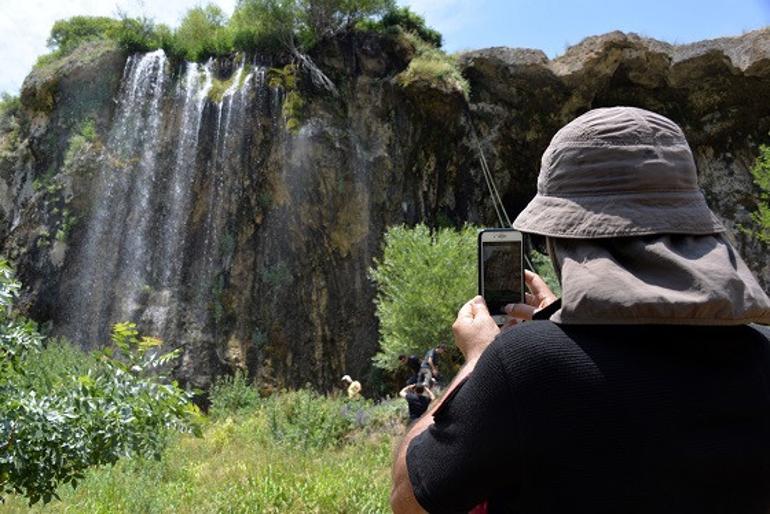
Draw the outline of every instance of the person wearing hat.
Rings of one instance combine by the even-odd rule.
[[[340,378],[344,385],[345,383],[347,395],[350,400],[356,400],[361,397],[360,393],[362,388],[360,382],[352,379],[351,376],[346,374]]]
[[[592,110],[569,123],[554,136],[542,159],[537,195],[512,223],[515,229],[542,236],[561,283],[562,297],[558,301],[538,275],[526,272],[527,303],[507,306],[511,327],[500,332],[480,296],[463,305],[453,326],[455,341],[467,361],[445,394],[407,433],[394,461],[391,503],[395,512],[476,512],[749,513],[770,512],[770,330],[757,324],[770,324],[770,301],[728,239],[724,227],[708,207],[698,185],[694,158],[680,128],[668,118],[639,108],[617,107]]]

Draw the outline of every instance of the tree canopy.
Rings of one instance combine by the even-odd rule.
[[[380,349],[373,359],[376,366],[386,370],[394,370],[398,365],[398,354],[421,354],[440,343],[452,342],[451,326],[460,307],[477,293],[476,254],[477,227],[467,226],[460,230],[445,228],[433,230],[421,224],[411,228],[403,226],[393,226],[385,233],[382,257],[369,272],[377,287],[376,314],[380,323]]]

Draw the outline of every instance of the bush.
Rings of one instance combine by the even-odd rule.
[[[296,51],[305,52],[322,40],[353,29],[388,31],[399,27],[414,34],[427,44],[436,47],[441,46],[441,34],[426,26],[424,20],[407,8],[397,8],[393,0],[239,0],[230,19],[214,4],[192,8],[186,13],[177,29],[172,31],[167,25],[156,25],[152,19],[144,17],[133,18],[120,13],[118,18],[78,16],[54,23],[48,43],[52,53],[39,57],[37,66],[44,65],[66,55],[83,42],[96,39],[112,39],[128,52],[146,52],[161,48],[174,60],[183,59],[198,61],[239,51],[251,54],[261,52],[273,54],[282,51],[290,53],[296,58]],[[311,61],[305,55],[301,63],[307,66]]]
[[[379,319],[380,349],[373,359],[376,366],[388,370],[394,370],[399,366],[398,355],[422,354],[439,343],[452,341],[451,326],[460,307],[476,294],[476,247],[477,229],[469,225],[458,231],[450,228],[443,228],[433,232],[423,224],[411,228],[400,226],[391,227],[384,236],[383,255],[381,260],[375,260],[375,267],[370,270],[370,276],[377,286],[376,314]]]
[[[540,275],[552,291],[557,297],[561,295],[561,287],[557,276],[554,270],[552,262],[549,256],[540,253],[533,249],[530,253],[530,258],[535,272]]]
[[[232,16],[228,25],[232,38],[234,49],[250,53],[261,51],[271,53],[283,48],[289,39],[293,39],[297,14],[297,3],[293,0],[286,1],[270,0],[240,0]]]
[[[403,419],[407,410],[405,402],[400,399],[373,405],[365,401],[350,403],[346,399],[320,397],[310,392],[282,392],[262,401],[252,409],[241,410],[237,415],[211,419],[205,426],[203,439],[182,435],[171,440],[160,461],[145,459],[122,460],[114,466],[92,470],[76,491],[64,486],[58,491],[63,500],[32,512],[145,512],[160,513],[193,512],[381,513],[389,511],[390,469],[393,448],[404,429]],[[363,425],[350,421],[350,429],[342,434],[332,425],[332,436],[319,438],[330,444],[293,444],[290,439],[275,439],[269,418],[271,411],[284,411],[297,404],[297,394],[310,398],[317,398],[323,408],[328,407],[332,413],[353,420],[366,420]],[[3,510],[13,513],[27,513],[31,510],[12,498]],[[309,424],[307,420],[298,419],[299,426]]]
[[[72,378],[103,371],[105,370],[105,364],[93,354],[84,352],[65,339],[43,339],[44,345],[40,352],[36,352],[33,359],[26,359],[23,373],[16,377],[16,385],[21,389],[34,391],[44,394],[48,394],[68,388],[72,382]]]
[[[69,53],[83,42],[98,39],[106,39],[114,37],[120,25],[120,21],[107,17],[76,16],[63,20],[56,21],[53,26],[47,42],[48,48],[59,55],[65,55]]]
[[[172,31],[168,26],[161,24],[156,26],[152,19],[144,17],[140,18],[132,18],[123,16],[117,29],[114,34],[114,38],[122,49],[129,53],[152,51],[162,47],[169,55],[175,55],[175,48]]]
[[[150,379],[146,372],[160,369],[176,356],[176,351],[162,356],[156,351],[161,341],[151,338],[140,338],[132,324],[119,324],[114,327],[112,339],[115,349],[109,348],[101,355],[101,365],[91,367],[79,376],[64,370],[61,363],[48,369],[41,366],[53,356],[40,357],[46,339],[38,332],[34,323],[16,314],[12,308],[14,298],[20,288],[7,262],[0,261],[0,418],[0,495],[17,494],[27,498],[30,504],[40,501],[47,503],[54,497],[59,483],[70,483],[74,487],[83,479],[88,468],[117,461],[121,457],[133,455],[158,457],[166,441],[166,431],[170,429],[185,431],[196,429],[191,422],[196,412],[189,402],[190,396],[172,383],[165,382],[163,373]],[[62,354],[72,357],[71,350],[60,348]]]
[[[421,83],[449,91],[457,91],[467,98],[470,90],[469,83],[462,75],[456,60],[438,48],[426,42],[414,33],[404,33],[404,37],[415,49],[415,54],[408,67],[396,77],[398,82],[402,87],[408,87],[412,85]]]
[[[20,97],[3,92],[0,96],[0,158],[2,158],[6,152],[10,152],[18,141],[19,129],[18,119],[21,107]]]
[[[751,170],[754,181],[759,190],[759,195],[756,209],[751,215],[753,220],[758,228],[757,230],[748,230],[750,234],[766,244],[770,243],[770,146],[764,145],[760,145],[760,154]]]
[[[19,96],[12,95],[8,93],[4,92],[0,96],[0,118],[3,118],[7,116],[15,116],[18,112],[21,106],[21,104]]]
[[[225,27],[227,19],[222,10],[214,4],[208,4],[207,6],[190,9],[182,20],[180,25],[174,33],[174,53],[179,55],[190,61],[199,61],[211,56],[223,55],[232,51],[232,43],[229,33]]]
[[[231,414],[235,414],[242,410],[255,408],[258,404],[260,398],[258,392],[255,387],[249,383],[245,374],[239,371],[232,376],[223,376],[218,378],[212,386],[209,392],[209,397],[211,404],[210,413],[212,417],[220,417]]]
[[[307,390],[298,390],[271,396],[265,400],[264,408],[267,414],[273,439],[293,447],[310,448],[325,448],[338,445],[342,442],[342,438],[354,427],[356,421],[354,412],[347,408],[347,403],[332,399]]]
[[[398,8],[392,8],[385,13],[380,20],[365,20],[357,25],[360,30],[370,30],[388,32],[394,29],[414,34],[427,43],[437,48],[441,47],[443,43],[442,35],[434,29],[426,25],[424,18],[415,13],[408,7],[402,7]]]

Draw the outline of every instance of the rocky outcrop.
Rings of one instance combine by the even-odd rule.
[[[25,82],[18,124],[0,129],[0,190],[2,251],[14,261],[25,283],[24,305],[33,317],[89,347],[104,343],[111,322],[127,319],[185,351],[177,375],[185,381],[205,388],[215,375],[241,367],[266,386],[333,385],[343,372],[365,377],[378,342],[368,270],[379,253],[383,231],[392,224],[425,221],[434,225],[497,222],[480,170],[470,123],[474,124],[509,213],[514,216],[534,194],[540,156],[558,127],[594,106],[631,105],[662,112],[682,125],[692,145],[706,196],[766,288],[770,282],[766,249],[738,227],[748,226],[758,198],[748,171],[770,128],[770,31],[765,31],[680,47],[620,32],[587,39],[552,61],[538,50],[494,48],[465,53],[458,59],[472,90],[468,104],[460,92],[423,81],[404,89],[396,80],[415,50],[398,38],[357,32],[323,44],[312,57],[340,88],[338,99],[321,95],[302,79],[295,92],[303,98],[299,131],[286,130],[284,102],[288,91],[271,82],[266,64],[225,58],[205,65],[176,66],[159,54],[129,57],[109,45],[91,43],[63,61],[35,70]]]
[[[770,262],[767,258],[767,248],[741,228],[751,229],[750,212],[756,208],[758,196],[749,171],[758,153],[758,145],[770,140],[770,28],[731,38],[724,38],[685,45],[674,45],[619,32],[588,38],[551,61],[539,50],[495,48],[469,52],[460,57],[464,72],[471,82],[471,107],[474,119],[481,129],[494,171],[501,182],[514,175],[518,184],[506,187],[506,203],[515,213],[533,191],[540,155],[559,126],[592,108],[619,105],[637,106],[662,113],[680,124],[685,132],[695,155],[702,187],[709,203],[730,230],[730,235],[766,288],[770,287]]]

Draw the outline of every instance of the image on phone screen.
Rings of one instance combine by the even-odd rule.
[[[522,253],[521,242],[515,241],[508,241],[504,242],[485,242],[482,246],[483,266],[484,296],[489,310],[492,315],[504,314],[503,307],[509,303],[522,303],[522,268],[521,257]]]

